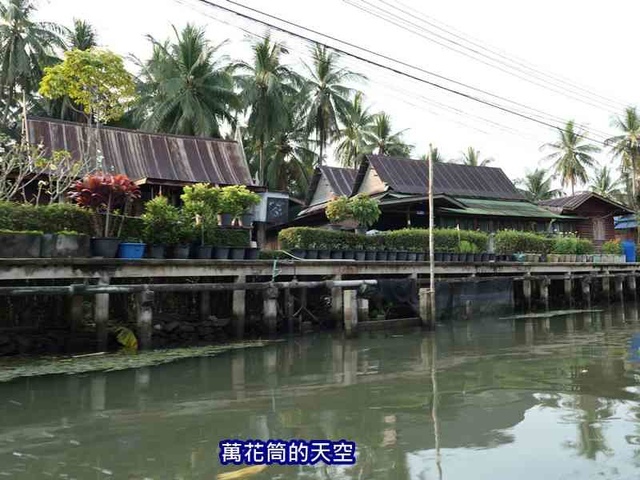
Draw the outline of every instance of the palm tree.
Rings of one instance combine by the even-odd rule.
[[[309,99],[306,106],[307,114],[307,127],[309,132],[314,132],[319,146],[319,165],[324,161],[324,153],[328,143],[338,134],[338,119],[347,112],[350,105],[349,98],[354,93],[353,89],[344,85],[347,81],[364,79],[361,75],[339,66],[339,55],[323,46],[316,43],[312,53],[313,66],[305,65],[309,76],[306,87],[309,92]]]
[[[345,111],[341,115],[341,121],[342,127],[337,135],[338,139],[338,144],[335,151],[336,158],[343,167],[350,168],[356,168],[361,155],[369,151],[367,147],[373,140],[372,134],[374,123],[374,115],[370,114],[368,108],[363,107],[363,93],[357,92]]]
[[[520,189],[529,201],[534,202],[538,202],[558,197],[563,193],[560,190],[551,188],[552,178],[545,169],[538,168],[531,172],[527,172],[524,178],[517,180],[514,182]]]
[[[374,123],[371,135],[371,142],[367,147],[373,153],[380,155],[407,157],[409,156],[413,147],[403,141],[402,137],[405,130],[392,133],[391,117],[383,112],[374,115]]]
[[[179,33],[174,26],[175,41],[160,42],[149,35],[153,48],[152,57],[142,65],[140,93],[140,100],[137,110],[138,116],[142,119],[141,128],[148,131],[210,137],[220,137],[220,127],[223,122],[234,123],[234,117],[230,112],[235,108],[240,108],[240,101],[234,90],[234,79],[232,75],[232,68],[225,57],[219,55],[220,45],[211,45],[206,38],[204,29],[188,24]]]
[[[429,144],[429,151],[427,154],[423,154],[419,159],[426,161],[431,160],[433,164],[440,163],[445,163],[444,159],[439,151],[438,147],[435,147],[431,144]]]
[[[590,190],[602,196],[616,200],[620,199],[623,194],[621,187],[621,178],[613,178],[611,170],[606,166],[603,167],[595,169],[595,173],[591,181]]]
[[[58,60],[55,55],[57,49],[64,49],[65,45],[62,37],[66,32],[65,28],[53,23],[33,21],[32,16],[35,11],[35,6],[32,0],[5,0],[0,5],[0,101],[3,105],[2,123],[6,125],[11,109],[16,105],[16,95],[19,90],[22,95],[22,115],[26,117],[27,100],[30,95],[38,86],[44,67],[51,65]]]
[[[253,44],[253,64],[241,63],[237,66],[247,73],[238,78],[243,94],[246,109],[250,110],[248,122],[248,129],[259,155],[259,181],[265,183],[265,150],[268,142],[290,125],[290,114],[287,101],[288,96],[294,95],[298,92],[297,86],[301,85],[301,80],[294,72],[282,63],[282,57],[288,53],[287,49],[282,44],[272,41],[268,33],[264,39]]]
[[[576,128],[574,121],[570,120],[563,129],[558,129],[558,139],[556,142],[544,144],[540,150],[552,150],[552,153],[547,156],[544,160],[549,160],[554,162],[553,167],[556,173],[560,176],[563,188],[567,183],[571,185],[571,189],[572,195],[575,194],[575,187],[576,183],[584,183],[588,181],[588,177],[587,168],[594,167],[595,161],[591,154],[599,152],[600,148],[585,141],[585,132]]]
[[[469,166],[480,166],[485,167],[492,163],[495,160],[492,158],[487,158],[480,160],[481,156],[480,151],[470,146],[466,152],[461,152],[462,156],[458,161],[461,164]]]
[[[623,175],[628,175],[630,179],[631,188],[633,200],[633,204],[637,205],[637,184],[638,178],[637,171],[640,158],[640,118],[635,107],[629,107],[625,109],[624,115],[613,119],[612,126],[619,130],[621,134],[610,138],[605,141],[605,144],[610,147],[614,158],[619,158],[621,161],[621,168]]]
[[[69,45],[70,49],[88,50],[97,46],[97,34],[93,26],[89,23],[80,19],[73,19],[74,25],[73,30],[70,31],[67,36],[67,41]]]

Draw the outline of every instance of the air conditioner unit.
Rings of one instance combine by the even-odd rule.
[[[260,202],[254,209],[255,221],[276,225],[286,223],[289,219],[289,195],[285,193],[273,192],[264,192],[259,194],[261,198]]]

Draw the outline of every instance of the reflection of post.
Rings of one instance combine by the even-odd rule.
[[[542,320],[542,328],[544,333],[546,334],[550,333],[550,319],[551,318],[547,317]]]
[[[154,291],[146,290],[137,294],[136,295],[136,304],[137,326],[137,330],[139,342],[139,346],[141,350],[147,350],[152,348],[152,327],[153,313]]]
[[[639,320],[637,304],[634,301],[629,308],[628,313],[628,317],[629,321],[633,323],[637,323]]]
[[[345,342],[344,349],[344,365],[343,369],[344,373],[344,385],[352,385],[357,383],[358,354],[358,350],[353,347],[353,342],[349,340]]]
[[[623,283],[624,277],[620,275],[617,275],[614,280],[616,300],[622,304],[624,303],[624,296]]]
[[[534,341],[534,327],[533,320],[529,319],[527,319],[525,325],[525,341],[526,345],[532,345]]]
[[[546,312],[549,310],[549,295],[550,277],[543,277],[540,282],[540,290],[541,300],[544,306]]]
[[[232,296],[232,314],[234,327],[234,331],[236,338],[244,338],[246,308],[246,290],[234,290]],[[236,276],[235,283],[246,283],[246,276]]]
[[[149,387],[150,383],[150,375],[151,369],[148,367],[143,367],[135,369],[135,391],[136,395],[137,405],[140,410],[144,410],[146,405],[147,395],[147,391]]]
[[[604,318],[603,327],[605,331],[607,331],[611,329],[613,325],[613,321],[612,312],[610,308],[604,310]]]
[[[242,349],[236,349],[232,354],[231,365],[232,389],[235,394],[237,399],[241,400],[245,398],[245,351]]]
[[[566,329],[567,333],[574,333],[575,329],[575,315],[568,315],[566,318]]]
[[[342,380],[344,372],[343,370],[344,366],[344,355],[343,340],[334,338],[331,343],[332,347],[332,363],[333,381],[339,384]]]
[[[440,426],[438,414],[438,397],[437,368],[437,350],[436,341],[434,336],[430,336],[431,342],[431,369],[432,391],[432,408],[431,412],[434,429],[434,434],[436,457],[436,464],[438,472],[438,478],[442,480],[442,471],[440,449]]]
[[[97,373],[92,375],[91,380],[90,388],[91,394],[91,407],[92,411],[104,411],[106,404],[106,375],[102,373]]]
[[[566,273],[564,280],[564,291],[566,304],[571,308],[573,307],[573,281],[571,273]]]
[[[587,309],[591,309],[591,277],[586,276],[581,279],[582,292],[583,300],[587,308]]]
[[[604,299],[608,302],[610,301],[610,281],[609,272],[605,270],[603,278],[602,279],[602,290]]]
[[[525,300],[525,304],[528,312],[532,311],[532,284],[530,278],[530,273],[527,273],[524,278],[522,284],[523,282],[523,295]]]
[[[634,273],[626,277],[627,279],[627,287],[630,297],[634,302],[637,301],[637,300],[636,277]]]
[[[263,311],[264,321],[267,327],[267,329],[270,335],[275,335],[277,332],[277,326],[278,320],[277,316],[278,310],[278,298],[279,292],[276,286],[270,286],[263,292]]]

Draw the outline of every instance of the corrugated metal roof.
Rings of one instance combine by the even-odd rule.
[[[608,198],[602,196],[593,192],[581,192],[574,195],[551,199],[539,202],[539,204],[552,210],[555,211],[561,212],[574,210],[591,198],[595,198],[606,203],[608,203],[617,208],[625,211],[632,212],[632,210],[625,206]]]
[[[637,223],[634,214],[628,215],[618,216],[614,217],[614,228],[618,230],[627,229],[633,229],[637,228]]]
[[[446,163],[439,163],[434,165],[434,194],[445,194],[457,197],[468,197],[519,200],[524,200],[524,196],[520,193],[506,175],[500,168],[488,167],[477,167]],[[375,155],[366,155],[360,169],[354,190],[358,189],[369,164],[374,168],[381,180],[395,192],[411,194],[426,194],[428,179],[428,163],[424,161]]]
[[[357,170],[355,169],[325,166],[321,166],[320,169],[322,173],[329,183],[334,194],[338,196],[350,196],[357,174]]]
[[[525,201],[490,200],[478,199],[466,199],[457,199],[464,204],[465,209],[449,208],[440,208],[439,211],[464,215],[493,216],[534,218],[555,219],[568,218],[553,213],[532,203]]]
[[[99,127],[99,145],[104,157],[104,170],[109,172],[123,173],[133,180],[152,179],[190,183],[209,183],[219,185],[253,185],[249,169],[240,147],[236,142],[207,138],[149,133],[110,127]],[[28,124],[31,143],[43,144],[46,151],[68,150],[74,158],[81,158],[88,148],[87,125],[42,118],[29,118]]]

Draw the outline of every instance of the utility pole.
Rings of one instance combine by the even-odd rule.
[[[435,329],[436,311],[435,281],[434,262],[434,217],[433,194],[433,159],[431,153],[428,156],[428,186],[429,220],[429,254],[430,296],[430,327]]]

